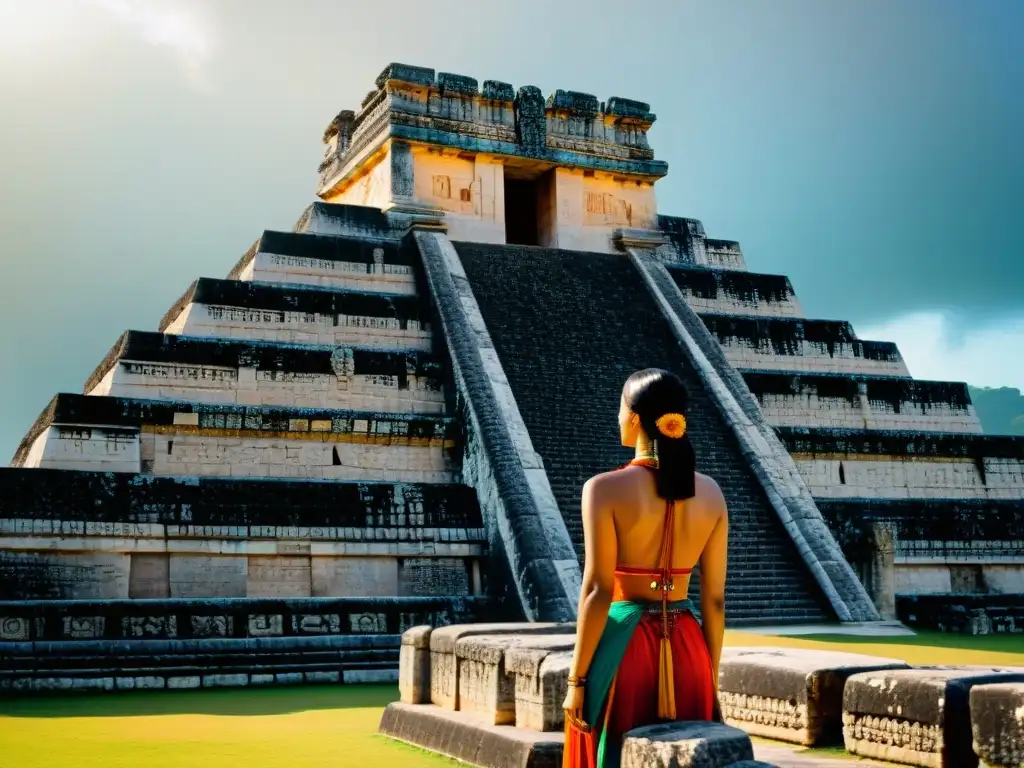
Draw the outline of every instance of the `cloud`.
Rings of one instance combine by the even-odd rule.
[[[165,49],[177,56],[190,79],[198,86],[209,86],[204,76],[204,67],[215,52],[216,42],[212,25],[194,7],[179,0],[87,0],[88,4],[106,13],[115,21],[148,44],[158,48]]]
[[[990,324],[965,330],[942,312],[921,312],[902,316],[878,325],[857,329],[859,338],[896,341],[911,373],[915,378],[933,380],[965,381],[973,385],[994,387],[1009,386],[1024,389],[1024,315],[1011,317],[998,324]]]

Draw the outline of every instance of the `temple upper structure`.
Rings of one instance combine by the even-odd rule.
[[[654,183],[667,174],[667,163],[655,159],[646,135],[656,118],[646,103],[614,96],[602,103],[593,95],[560,89],[545,99],[538,88],[487,80],[481,87],[475,79],[402,64],[391,64],[382,72],[358,111],[341,111],[323,134],[326,148],[317,195],[326,202],[368,206],[424,218],[443,217],[450,239],[489,243],[531,245],[600,252],[613,251],[615,239],[657,236],[657,211]]]

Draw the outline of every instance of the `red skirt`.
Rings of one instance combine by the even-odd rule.
[[[624,734],[634,728],[662,722],[658,715],[658,689],[662,627],[660,613],[647,612],[641,617],[624,652],[599,723],[584,727],[580,724],[571,724],[566,729],[564,768],[601,768],[597,763],[598,742],[603,738],[605,745],[604,753],[618,756]],[[719,719],[710,658],[699,622],[686,610],[671,615],[670,644],[672,650],[676,713],[676,721],[707,721]]]

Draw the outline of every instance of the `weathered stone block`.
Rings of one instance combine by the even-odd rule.
[[[841,735],[844,685],[851,675],[874,670],[907,669],[909,665],[899,660],[857,654],[764,647],[732,649],[722,657],[719,680],[719,702],[726,722],[751,734],[808,745],[838,741]]]
[[[621,768],[716,768],[740,761],[753,759],[753,749],[749,736],[741,730],[724,724],[705,722],[678,722],[660,724],[634,729],[625,735],[622,750]]]
[[[385,709],[379,729],[382,734],[450,756],[471,765],[487,768],[561,768],[564,736],[560,734],[542,733],[503,726],[489,725],[470,715],[445,709],[432,705],[411,705],[401,702],[394,702]]]
[[[455,645],[461,638],[475,635],[524,634],[547,634],[570,633],[575,631],[575,624],[539,623],[489,623],[456,625],[435,629],[430,635],[430,673],[431,703],[450,709],[459,709],[458,692],[459,664],[455,654]]]
[[[506,674],[505,655],[513,649],[538,645],[561,650],[572,649],[575,639],[575,635],[558,635],[540,638],[526,634],[473,636],[460,639],[455,645],[455,655],[459,666],[457,686],[459,711],[476,713],[495,725],[513,724],[516,717],[516,676]]]
[[[410,704],[425,704],[430,702],[430,636],[433,628],[429,626],[418,626],[405,631],[402,636],[399,660],[399,688],[401,701]]]
[[[564,713],[561,705],[565,697],[575,638],[565,638],[554,636],[549,647],[540,647],[539,639],[528,647],[509,649],[505,655],[506,674],[515,678],[515,727],[541,731],[558,731],[564,726]]]
[[[932,667],[928,668],[862,673],[847,679],[843,700],[843,732],[846,749],[857,755],[934,768],[971,768],[979,763],[971,747],[972,740],[969,695],[973,686],[1009,682],[1024,682],[1024,668],[960,667]]]
[[[980,759],[983,766],[995,766],[1013,768],[1024,766],[1024,683],[997,683],[988,685],[979,685],[972,688],[969,695],[973,750]]]
[[[514,723],[516,718],[516,676],[509,673],[506,663],[507,654],[519,648],[538,648],[545,652],[553,650],[570,651],[575,642],[575,635],[552,635],[545,638],[527,635],[499,635],[491,637],[484,635],[465,638],[456,643],[456,656],[459,666],[459,709],[465,712],[475,712],[494,725],[506,725]],[[527,675],[533,674],[527,664]]]

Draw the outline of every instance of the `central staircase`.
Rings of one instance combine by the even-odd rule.
[[[698,469],[717,480],[726,498],[730,513],[729,570],[726,600],[730,626],[832,619],[828,606],[740,452],[735,439],[647,293],[635,268],[620,255],[575,252],[533,247],[455,243],[457,249],[532,440],[543,460],[554,493],[580,559],[583,553],[580,495],[587,478],[625,464],[631,456],[619,443],[616,419],[622,387],[628,375],[642,368],[661,367],[679,374],[690,392],[690,433],[698,459]],[[699,570],[695,576],[693,598],[699,594]]]

